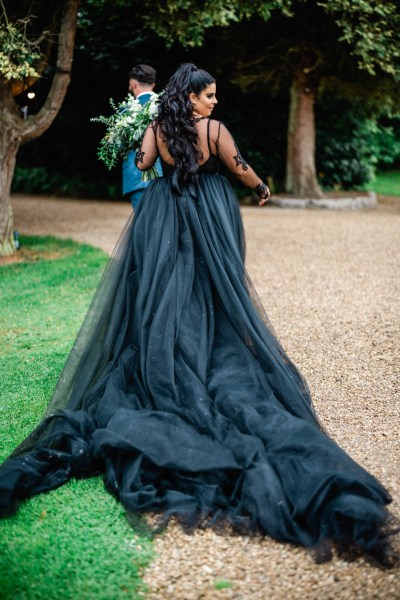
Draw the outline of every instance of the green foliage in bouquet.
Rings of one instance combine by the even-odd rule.
[[[98,158],[110,169],[116,166],[120,159],[126,158],[130,151],[136,152],[140,147],[146,130],[150,123],[157,117],[158,111],[158,102],[161,94],[153,94],[149,101],[143,105],[131,95],[118,105],[110,98],[110,104],[114,112],[111,116],[107,117],[103,116],[92,118],[91,121],[95,122],[99,122],[105,125],[107,129],[106,133],[100,143],[98,150]],[[156,168],[155,167],[143,173],[141,178],[145,181],[156,178],[158,175]]]

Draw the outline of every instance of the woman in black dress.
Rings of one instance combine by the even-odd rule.
[[[57,487],[72,477],[87,477],[102,471],[107,488],[132,512],[160,512],[167,518],[173,514],[186,525],[228,523],[242,531],[260,531],[277,539],[322,549],[329,540],[346,547],[353,545],[387,562],[386,507],[391,498],[385,488],[324,433],[314,413],[307,385],[278,342],[244,268],[244,233],[237,201],[229,182],[218,172],[221,162],[259,196],[260,206],[269,199],[269,190],[242,157],[226,126],[210,117],[217,98],[215,80],[206,72],[188,63],[180,67],[170,80],[161,99],[159,115],[146,132],[136,162],[141,171],[151,168],[159,155],[165,175],[152,183],[146,190],[136,215],[128,221],[95,295],[49,405],[46,418],[0,468],[1,507],[5,515],[14,509],[20,500]]]

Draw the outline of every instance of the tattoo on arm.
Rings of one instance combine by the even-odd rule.
[[[247,171],[249,167],[248,166],[248,165],[241,155],[238,147],[234,141],[234,145],[237,152],[237,155],[233,156],[234,161],[235,159],[236,166],[242,165],[244,171]]]
[[[136,153],[135,158],[135,162],[136,166],[138,163],[144,163],[143,158],[145,154],[146,153],[140,150],[137,150]]]

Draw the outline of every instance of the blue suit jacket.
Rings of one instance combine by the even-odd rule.
[[[134,191],[143,190],[151,183],[142,181],[142,173],[134,164],[135,153],[132,151],[128,153],[127,158],[123,160],[122,169],[122,191],[123,195],[132,193]],[[137,100],[143,105],[148,102],[152,94],[150,93],[143,93]],[[155,166],[160,175],[162,174],[162,168],[158,160]]]

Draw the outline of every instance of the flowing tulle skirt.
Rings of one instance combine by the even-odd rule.
[[[107,487],[131,512],[161,512],[164,516],[175,515],[187,524],[226,522],[245,531],[259,530],[277,539],[313,546],[329,539],[346,544],[354,542],[364,550],[373,552],[381,543],[389,494],[374,477],[358,465],[323,432],[314,413],[306,383],[278,343],[244,268],[244,234],[236,198],[228,182],[218,174],[202,174],[197,183],[177,194],[170,178],[159,178],[148,187],[134,219],[129,220],[106,270],[56,388],[45,420],[0,468],[1,504],[4,514],[14,509],[19,500],[59,486],[73,476],[86,477],[103,471]]]

